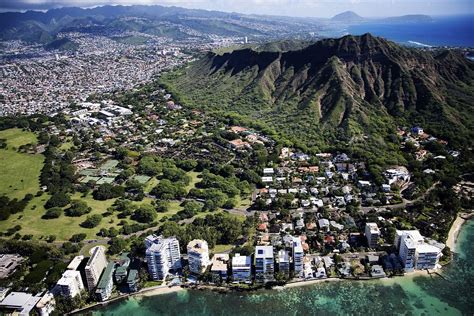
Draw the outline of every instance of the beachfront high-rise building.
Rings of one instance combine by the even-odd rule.
[[[232,273],[233,281],[236,282],[250,282],[251,280],[251,257],[249,256],[241,256],[240,254],[236,253],[232,259]]]
[[[98,284],[95,292],[96,296],[99,301],[104,301],[110,298],[111,294],[112,294],[113,284],[113,275],[115,266],[115,262],[110,262],[107,266],[102,275]]]
[[[84,286],[82,280],[80,272],[75,270],[66,270],[62,275],[62,276],[58,281],[56,285],[58,292],[63,296],[69,298],[73,298],[78,295],[84,290]]]
[[[376,248],[378,244],[378,240],[380,237],[380,231],[376,223],[366,223],[365,230],[365,237],[366,237],[369,248]]]
[[[395,243],[399,251],[399,255],[406,271],[409,272],[418,269],[435,269],[442,254],[442,249],[426,243],[423,236],[419,232],[418,230],[403,230],[405,231],[396,230],[396,236]]]
[[[290,270],[290,261],[289,252],[285,250],[280,250],[278,253],[278,271],[286,276],[289,276]]]
[[[92,254],[87,263],[85,267],[85,271],[87,287],[89,291],[92,291],[97,285],[99,281],[101,275],[103,271],[106,267],[108,263],[107,262],[105,254],[105,248],[101,246],[96,246],[91,250]]]
[[[427,244],[423,244],[417,247],[416,265],[416,269],[434,269],[438,266],[439,259],[442,255],[442,250],[435,246]]]
[[[274,261],[273,246],[256,246],[255,257],[255,277],[257,282],[261,282],[265,283],[274,280]]]
[[[153,280],[164,280],[171,270],[175,271],[181,268],[181,259],[179,242],[175,237],[163,238],[162,236],[150,235],[145,239],[146,251],[146,258],[148,266],[148,270]]]
[[[204,272],[210,263],[209,256],[209,251],[207,241],[201,240],[196,239],[189,242],[187,246],[187,250],[189,266],[190,273],[200,274]]]
[[[304,253],[301,241],[302,240],[298,237],[294,237],[293,240],[292,254],[293,256],[293,265],[296,278],[297,277],[304,277]]]

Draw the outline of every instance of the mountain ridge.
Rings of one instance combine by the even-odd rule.
[[[429,127],[441,129],[437,134],[453,141],[461,141],[456,135],[456,128],[463,136],[472,134],[473,126],[469,119],[473,117],[473,100],[474,64],[454,51],[429,52],[403,47],[384,39],[365,34],[361,36],[346,36],[339,39],[328,39],[319,41],[302,49],[283,52],[258,52],[251,49],[245,49],[220,55],[210,53],[189,67],[165,77],[161,80],[187,103],[212,110],[230,111],[252,120],[261,120],[308,144],[312,142],[321,145],[337,139],[347,141],[362,138],[367,135],[386,135],[385,128],[389,125],[392,133],[398,123],[425,124]],[[299,119],[306,127],[307,135],[296,132]],[[196,83],[190,83],[191,76]]]

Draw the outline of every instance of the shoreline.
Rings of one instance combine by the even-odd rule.
[[[327,278],[325,279],[321,279],[300,281],[288,283],[283,286],[282,285],[282,289],[286,289],[298,287],[313,285],[315,284],[327,282],[335,282],[348,281],[352,281],[350,280],[339,278]]]
[[[73,315],[92,310],[98,307],[104,307],[115,302],[131,298],[137,298],[158,296],[166,294],[175,293],[188,290],[189,288],[178,286],[169,287],[165,285],[161,285],[156,287],[142,289],[138,292],[116,297],[108,301],[89,306],[69,313],[69,315]],[[454,253],[459,234],[464,224],[474,217],[474,212],[468,213],[461,213],[457,216],[450,229],[446,243],[446,244]],[[320,279],[291,282],[281,286],[277,286],[271,289],[274,290],[281,290],[307,286],[321,283],[330,282],[355,281],[366,281],[364,280],[337,278],[327,278],[325,279]],[[379,280],[383,282],[400,278],[411,278],[421,276],[427,277],[431,275],[427,270],[420,270],[406,273],[402,276],[379,278],[375,278],[372,280]],[[204,285],[194,289],[203,290],[233,292],[233,288]]]
[[[474,213],[470,212],[472,213],[462,213],[458,214],[449,231],[447,240],[446,241],[446,246],[450,247],[451,252],[455,252],[458,237],[460,232],[463,225],[474,216]]]
[[[143,297],[147,297],[166,294],[178,292],[183,291],[186,289],[180,286],[175,286],[171,287],[165,286],[166,287],[154,288],[149,288],[141,289],[143,290],[136,293],[134,293],[129,297],[135,297],[139,298]]]

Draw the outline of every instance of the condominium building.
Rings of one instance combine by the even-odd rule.
[[[397,230],[395,242],[399,251],[399,255],[406,271],[409,272],[418,269],[435,269],[442,254],[442,249],[426,243],[423,236],[419,232],[418,230],[409,230],[401,231]]]
[[[209,251],[207,241],[195,239],[188,243],[187,248],[188,259],[189,265],[189,269],[191,273],[200,274],[204,272],[210,263],[209,258]]]
[[[303,261],[304,257],[304,253],[302,245],[300,238],[296,237],[293,240],[292,254],[293,256],[293,264],[295,275],[295,277],[304,277],[304,263]]]
[[[113,284],[113,275],[115,264],[114,262],[110,262],[107,266],[103,273],[97,286],[95,294],[96,294],[98,300],[100,301],[104,301],[110,298],[111,294],[112,294]]]
[[[101,246],[97,246],[92,249],[92,254],[87,263],[85,267],[85,271],[87,287],[89,291],[92,291],[97,285],[99,281],[101,275],[103,271],[107,266],[107,262],[105,254],[105,248]]]
[[[55,309],[56,305],[55,299],[53,293],[48,291],[49,292],[45,293],[37,304],[36,307],[40,316],[50,316]]]
[[[380,237],[380,231],[376,223],[366,223],[365,230],[365,237],[366,237],[369,248],[376,248],[378,244],[378,241]]]
[[[229,254],[215,254],[212,259],[212,266],[210,272],[216,276],[220,277],[224,280],[227,278],[228,274],[228,270]]]
[[[126,281],[128,289],[130,292],[134,292],[138,291],[139,279],[139,271],[135,269],[130,269],[128,276]]]
[[[251,280],[251,257],[249,256],[241,256],[240,254],[236,253],[232,259],[232,275],[234,282],[250,282]]]
[[[162,236],[150,235],[145,239],[146,251],[146,258],[148,266],[148,270],[153,280],[161,280],[165,279],[171,270],[175,271],[181,268],[181,259],[179,242],[175,237],[163,238]]]
[[[423,244],[417,247],[416,269],[435,269],[442,254],[442,250],[432,245],[427,244]]]
[[[274,280],[274,261],[273,246],[256,246],[255,257],[255,277],[257,281],[265,283]]]
[[[73,298],[78,295],[84,290],[84,284],[83,284],[80,272],[75,270],[66,270],[56,284],[57,290],[62,296],[69,298]]]
[[[287,276],[289,276],[290,270],[290,259],[289,252],[285,250],[280,250],[278,253],[278,269],[279,271]]]
[[[85,257],[81,255],[73,258],[67,267],[68,270],[79,270],[79,268],[81,264]]]

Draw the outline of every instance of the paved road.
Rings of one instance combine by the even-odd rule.
[[[360,210],[365,213],[367,213],[371,211],[371,210],[386,209],[391,209],[404,208],[424,199],[440,182],[439,181],[435,183],[420,196],[417,198],[413,200],[402,199],[401,203],[389,205],[385,205],[378,207],[371,206],[367,207],[361,207]]]

